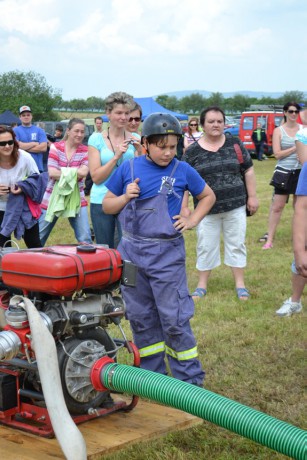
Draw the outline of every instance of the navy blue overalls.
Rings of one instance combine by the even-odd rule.
[[[138,266],[138,270],[136,287],[122,286],[122,292],[127,308],[127,318],[130,322],[135,343],[139,349],[141,357],[141,367],[158,373],[167,374],[166,364],[164,358],[166,353],[172,375],[181,380],[196,384],[202,384],[205,374],[197,357],[198,353],[195,339],[191,329],[189,320],[194,315],[194,303],[188,292],[185,264],[185,249],[183,235],[173,227],[172,221],[169,215],[167,197],[168,193],[177,193],[173,190],[172,178],[179,163],[177,159],[173,170],[162,186],[159,194],[150,198],[131,200],[120,213],[119,217],[122,227],[123,235],[118,249],[124,259],[129,260]],[[130,160],[132,181],[134,181],[133,160]]]

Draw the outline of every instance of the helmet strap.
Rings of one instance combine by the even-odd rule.
[[[150,145],[147,140],[146,138],[145,142],[146,140],[146,146],[144,141],[143,145],[146,151],[146,156],[155,164],[160,167],[162,167],[159,164],[154,161],[150,154],[149,149],[149,145]]]
[[[156,164],[154,160],[152,158],[150,154],[149,148],[149,144],[147,141],[147,146],[145,148],[146,152],[146,156],[154,163]]]

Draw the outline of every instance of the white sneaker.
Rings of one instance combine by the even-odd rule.
[[[292,314],[301,312],[302,308],[302,306],[301,301],[297,302],[292,302],[291,296],[290,298],[285,301],[284,302],[280,309],[277,310],[276,313],[279,316],[283,316],[281,317],[287,316],[291,316]]]

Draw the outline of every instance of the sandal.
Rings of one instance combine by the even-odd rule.
[[[271,249],[273,248],[273,244],[271,243],[265,243],[262,247],[263,250]]]
[[[190,295],[193,297],[201,298],[205,296],[207,294],[207,290],[203,288],[196,288],[192,294]]]
[[[236,288],[237,295],[239,300],[247,300],[250,296],[249,292],[245,287],[243,288]]]
[[[268,233],[266,233],[261,237],[260,237],[258,241],[261,242],[266,242],[268,238]]]

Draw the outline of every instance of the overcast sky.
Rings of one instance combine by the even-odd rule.
[[[136,97],[143,97],[184,90],[206,90],[212,92],[224,92],[245,90],[269,92],[283,92],[292,90],[307,91],[307,0],[86,0],[0,0],[0,73],[16,70],[26,71],[33,70],[43,75],[51,87],[61,90],[63,99],[86,98],[90,96],[105,97],[113,91],[125,91]]]

